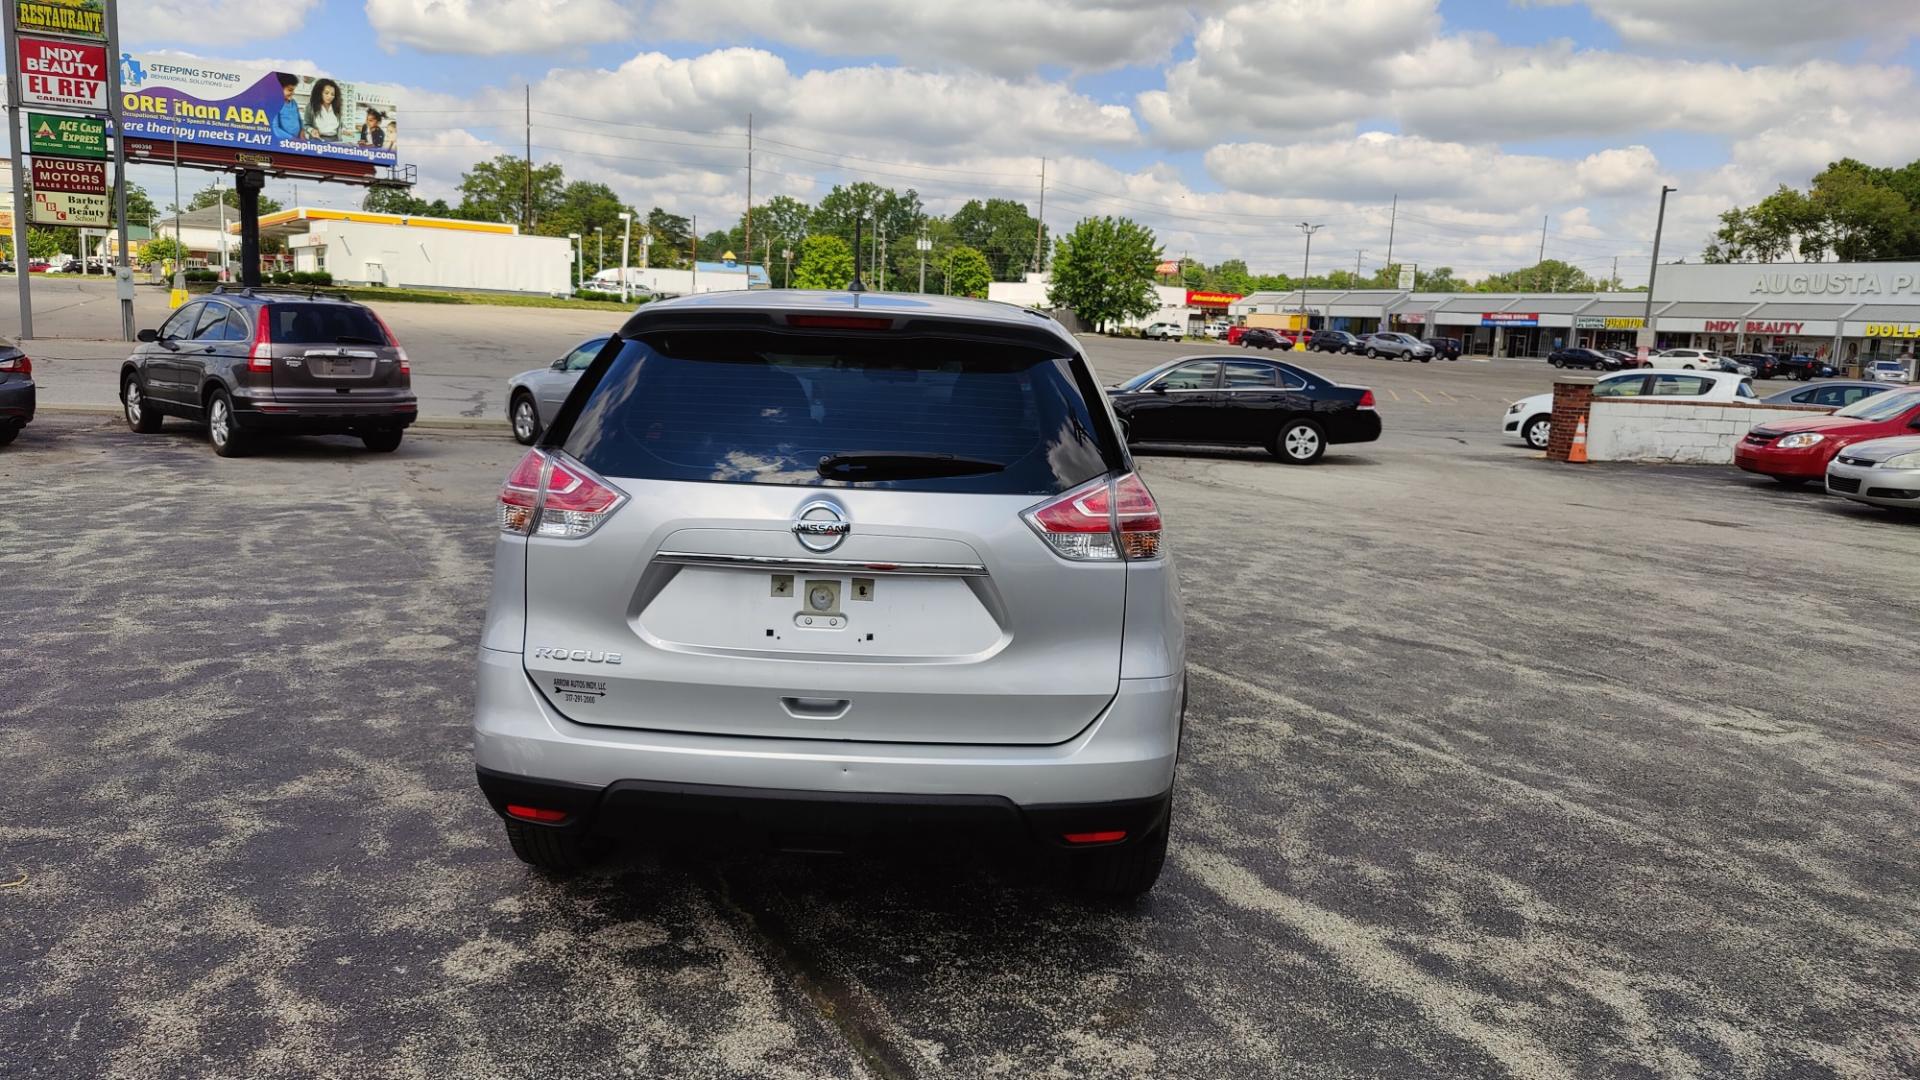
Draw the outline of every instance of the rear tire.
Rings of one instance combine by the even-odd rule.
[[[367,449],[376,452],[392,452],[400,446],[403,438],[403,429],[380,429],[363,432],[361,438]]]
[[[1072,870],[1072,881],[1077,890],[1088,894],[1119,899],[1130,899],[1142,896],[1153,888],[1163,868],[1169,845],[1170,821],[1164,819],[1152,833],[1137,842],[1111,849],[1077,853]]]
[[[543,430],[535,403],[529,394],[522,392],[515,395],[510,406],[510,419],[513,433],[516,440],[523,445],[533,445],[539,438]]]
[[[224,390],[216,389],[208,399],[207,408],[208,429],[210,442],[216,455],[227,458],[242,456],[245,451],[245,444],[234,418],[230,399]]]
[[[1282,426],[1269,448],[1275,457],[1286,464],[1307,465],[1315,463],[1323,456],[1326,446],[1324,430],[1312,420],[1290,420]]]
[[[1788,489],[1798,489],[1809,483],[1809,478],[1801,477],[1776,475],[1771,477],[1779,486]]]
[[[604,845],[574,828],[564,829],[530,824],[512,819],[505,819],[505,827],[510,845],[515,855],[526,864],[553,875],[566,876],[580,873],[593,865],[604,852]]]
[[[148,404],[137,375],[129,375],[123,380],[122,391],[123,411],[130,430],[143,434],[157,433],[161,428],[162,416]]]
[[[24,422],[9,422],[0,425],[0,446],[4,446],[13,442],[24,428]]]

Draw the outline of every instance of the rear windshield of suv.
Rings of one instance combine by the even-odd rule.
[[[1053,495],[1103,474],[1108,468],[1093,418],[1067,359],[1036,350],[962,339],[840,336],[718,331],[626,340],[598,379],[564,436],[563,449],[602,475],[644,479],[1009,494]]]
[[[369,310],[358,305],[341,303],[295,303],[272,303],[265,308],[270,322],[270,339],[276,343],[385,345],[388,341],[379,323]]]

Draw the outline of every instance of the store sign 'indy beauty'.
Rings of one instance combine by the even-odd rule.
[[[26,36],[16,38],[22,103],[104,112],[106,106],[106,51],[103,46]]]
[[[180,63],[129,54],[122,59],[122,102],[126,132],[129,137],[227,148],[232,150],[297,155],[386,166],[396,164],[397,120],[394,92],[390,88],[345,82],[314,75],[246,68],[215,62]]]

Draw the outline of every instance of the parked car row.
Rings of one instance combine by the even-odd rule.
[[[1634,397],[1655,400],[1678,400],[1710,402],[1758,401],[1749,377],[1719,372],[1648,369],[1612,373],[1601,377],[1594,384],[1593,397],[1597,399]],[[1553,394],[1549,392],[1531,396],[1512,403],[1502,419],[1502,432],[1537,450],[1546,450],[1551,437]]]
[[[1734,464],[1744,470],[1769,477],[1786,486],[1797,486],[1826,478],[1829,491],[1881,505],[1920,509],[1920,483],[1912,476],[1896,476],[1880,469],[1915,471],[1920,468],[1920,456],[1911,453],[1920,447],[1880,446],[1879,442],[1909,443],[1920,430],[1920,387],[1902,387],[1863,396],[1827,415],[1776,420],[1756,425],[1734,448]],[[1831,469],[1843,454],[1848,460],[1840,463],[1837,486]]]

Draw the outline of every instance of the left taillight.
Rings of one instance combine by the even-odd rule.
[[[503,532],[518,535],[571,539],[589,536],[627,497],[582,465],[562,455],[532,449],[520,461],[505,480],[498,499],[499,525]]]
[[[9,373],[25,375],[31,375],[33,370],[32,361],[23,353],[15,356],[0,359],[0,373]]]
[[[270,332],[271,320],[270,307],[263,306],[256,314],[254,337],[248,356],[247,367],[248,372],[270,373],[272,369],[271,344]]]
[[[1360,409],[1373,409],[1377,408],[1375,396],[1370,389],[1365,389],[1356,406]]]

